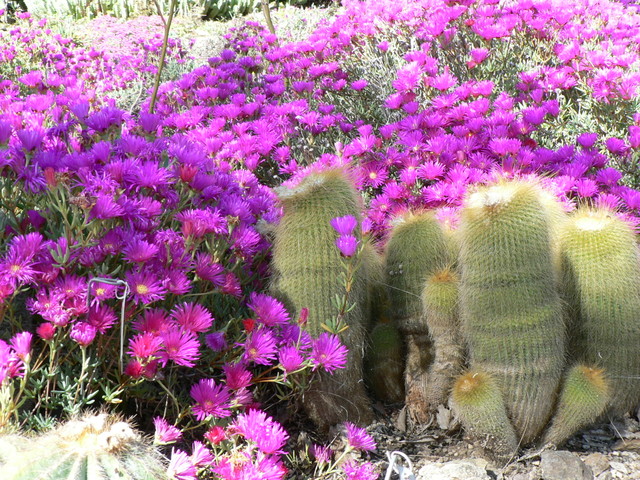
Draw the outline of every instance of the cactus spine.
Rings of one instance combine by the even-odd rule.
[[[312,335],[319,335],[323,330],[322,325],[336,317],[337,311],[332,299],[344,295],[344,264],[335,243],[337,235],[330,223],[332,218],[351,215],[359,220],[361,208],[359,195],[345,172],[339,169],[311,173],[293,188],[280,188],[279,195],[283,210],[283,216],[275,230],[272,261],[274,294],[281,299],[293,315],[298,315],[302,308],[308,308],[309,313],[307,327]],[[313,421],[322,429],[346,421],[365,423],[372,419],[371,407],[364,388],[362,367],[364,343],[368,310],[367,304],[368,292],[366,273],[371,268],[362,264],[355,273],[349,294],[349,301],[354,307],[346,313],[343,320],[349,328],[339,335],[349,351],[346,368],[337,371],[332,375],[322,372],[311,388],[304,393],[303,406]]]
[[[441,404],[446,405],[455,377],[459,375],[463,366],[465,352],[458,319],[458,275],[451,267],[440,270],[433,274],[427,281],[422,294],[423,307],[434,350],[434,359],[428,370],[429,385],[427,386],[426,399],[430,408],[434,410]]]
[[[570,305],[573,316],[571,320],[571,352],[579,361],[604,368],[611,383],[611,408],[616,414],[624,413],[637,406],[640,401],[640,356],[637,349],[640,344],[640,270],[635,236],[632,227],[609,211],[584,208],[572,215],[562,233],[562,253],[566,302]]]
[[[594,422],[605,410],[609,401],[610,395],[609,381],[605,376],[603,370],[589,367],[584,365],[576,365],[566,374],[554,417],[551,425],[545,434],[543,443],[548,444],[559,445],[563,443],[580,429]]]
[[[448,263],[448,249],[444,232],[432,211],[423,213],[408,213],[397,219],[386,247],[386,282],[389,287],[391,308],[395,323],[404,335],[407,347],[405,374],[406,405],[413,419],[420,423],[428,421],[429,415],[426,393],[430,382],[426,372],[433,358],[431,341],[423,312],[421,297],[424,285],[428,277]]]
[[[548,421],[554,404],[564,365],[565,333],[561,303],[557,290],[557,274],[555,267],[553,236],[550,230],[555,212],[551,213],[548,196],[535,184],[522,181],[505,181],[479,190],[467,197],[461,216],[460,233],[460,265],[461,271],[460,294],[460,311],[463,333],[469,348],[470,366],[476,367],[494,377],[502,389],[507,410],[518,435],[525,444],[533,441]]]
[[[508,458],[517,450],[518,444],[516,433],[508,417],[501,390],[496,379],[486,372],[479,369],[472,369],[463,374],[455,381],[451,395],[451,403],[467,432],[473,437],[479,439],[488,436],[492,454],[502,460]]]
[[[132,480],[156,480],[166,478],[166,470],[161,457],[152,447],[148,446],[128,424],[116,418],[103,414],[68,422],[52,432],[29,442],[29,448],[20,453],[3,466],[3,479],[10,480],[118,480],[125,478]]]

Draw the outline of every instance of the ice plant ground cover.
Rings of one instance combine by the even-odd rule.
[[[345,425],[346,450],[316,443],[303,448],[287,440],[296,435],[297,420],[281,415],[317,371],[339,368],[345,353],[334,334],[312,338],[304,331],[305,315],[293,319],[280,302],[269,295],[269,227],[280,215],[274,187],[294,184],[310,171],[341,166],[351,169],[364,198],[365,219],[359,227],[382,243],[391,218],[409,208],[438,208],[443,221],[455,226],[456,212],[468,187],[501,176],[540,175],[571,210],[579,201],[613,206],[633,224],[639,224],[640,178],[637,173],[640,124],[637,89],[640,82],[640,15],[634,6],[612,1],[345,1],[338,14],[300,41],[283,41],[255,22],[229,32],[224,50],[161,87],[154,114],[149,112],[147,72],[154,72],[160,24],[151,18],[120,25],[105,17],[95,21],[97,28],[136,38],[128,45],[109,43],[109,34],[89,48],[48,31],[45,21],[24,17],[0,33],[0,221],[1,225],[0,296],[3,317],[0,332],[0,425],[39,430],[67,415],[102,406],[132,416],[163,445],[171,445],[169,472],[174,478],[283,479],[288,469],[314,477],[377,478],[379,473],[364,457],[374,447],[364,431]],[[171,42],[169,56],[175,63],[189,61],[181,41]],[[117,94],[129,87],[141,93],[141,103]],[[338,228],[346,261],[354,249]]]

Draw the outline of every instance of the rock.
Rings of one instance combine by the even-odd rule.
[[[583,462],[577,454],[566,451],[546,451],[541,454],[541,462],[542,476],[543,480],[593,480],[594,476],[591,468]]]
[[[483,459],[467,459],[465,460],[458,460],[442,463],[430,463],[421,468],[417,476],[416,480],[490,480],[491,478],[486,469],[487,465],[487,461]]]
[[[591,468],[594,476],[597,477],[603,472],[610,468],[610,464],[608,458],[603,454],[598,452],[594,452],[585,457],[583,461],[587,465]]]

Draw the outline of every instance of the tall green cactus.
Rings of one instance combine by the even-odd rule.
[[[273,277],[272,286],[274,294],[282,300],[295,317],[304,307],[309,309],[307,328],[314,336],[323,332],[323,324],[328,324],[338,313],[334,302],[334,298],[344,296],[345,286],[343,278],[344,266],[340,253],[335,244],[337,235],[330,223],[331,219],[348,215],[360,218],[361,204],[360,198],[352,182],[343,170],[336,169],[311,173],[293,188],[281,188],[278,192],[284,213],[275,230],[272,261]],[[358,423],[366,423],[372,419],[372,411],[363,384],[362,363],[368,310],[367,304],[369,290],[365,273],[371,269],[364,264],[356,271],[350,287],[348,300],[353,305],[343,319],[348,327],[341,335],[341,340],[349,350],[347,368],[336,371],[333,375],[320,372],[320,378],[304,395],[303,404],[309,415],[319,427],[324,428],[347,420]],[[362,261],[366,262],[368,255],[363,255]]]
[[[412,418],[419,423],[427,422],[430,417],[426,394],[430,382],[426,372],[433,359],[432,347],[428,329],[424,316],[421,297],[425,282],[434,272],[450,263],[449,250],[443,229],[433,212],[407,213],[396,219],[386,247],[386,283],[389,288],[390,304],[395,324],[404,335],[407,348],[405,372],[405,382],[406,404]]]
[[[485,371],[496,379],[503,392],[506,408],[518,435],[524,443],[529,443],[537,437],[550,418],[564,367],[565,333],[561,300],[557,291],[558,278],[551,227],[558,209],[537,184],[520,181],[504,181],[497,184],[479,189],[467,197],[461,216],[460,233],[460,311],[463,334],[469,349],[470,365]]]
[[[640,269],[635,235],[631,226],[608,210],[583,208],[574,213],[562,231],[562,250],[565,299],[572,309],[570,345],[572,355],[584,363],[604,368],[611,383],[611,408],[616,413],[625,413],[640,404]]]
[[[369,347],[365,361],[365,376],[368,386],[375,398],[387,403],[401,403],[404,399],[404,360],[405,352],[404,343],[401,335],[393,323],[380,323],[374,327],[369,336]]]
[[[160,454],[145,442],[127,423],[104,414],[95,416],[87,416],[79,420],[70,421],[51,432],[32,440],[27,440],[28,447],[19,452],[4,465],[2,471],[2,479],[7,480],[158,480],[167,478],[166,468]]]
[[[459,280],[458,274],[450,266],[436,272],[428,278],[422,293],[422,298],[425,318],[433,344],[434,354],[434,359],[428,370],[427,376],[429,380],[426,393],[426,399],[430,409],[434,410],[441,404],[446,405],[454,380],[461,372],[464,364],[465,350],[460,330],[458,310]]]

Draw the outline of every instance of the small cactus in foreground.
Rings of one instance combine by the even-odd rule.
[[[460,312],[463,335],[468,346],[470,365],[481,369],[494,377],[502,390],[507,412],[524,444],[534,441],[550,418],[565,365],[565,327],[561,301],[557,291],[558,279],[554,228],[557,208],[538,184],[522,181],[504,181],[497,184],[479,189],[467,197],[461,214],[460,231]]]
[[[604,413],[610,398],[610,389],[609,382],[602,369],[593,368],[583,365],[578,365],[571,368],[565,378],[554,417],[551,425],[545,435],[543,443],[547,444],[560,445],[579,430],[594,422],[598,417]]]
[[[638,406],[640,402],[640,356],[638,350],[640,343],[640,268],[635,234],[631,226],[608,210],[583,208],[575,212],[561,232],[565,299],[572,313],[570,324],[571,353],[578,361],[604,368],[611,382],[611,392],[610,407],[614,413],[623,414]]]
[[[508,459],[517,449],[518,443],[515,431],[507,414],[502,392],[495,378],[480,369],[472,369],[457,378],[453,387],[451,395],[452,406],[459,417],[467,433],[476,439],[488,440],[487,445],[491,447],[492,455],[502,460]]]
[[[308,309],[307,329],[314,336],[319,335],[338,314],[334,299],[345,295],[344,263],[336,244],[337,233],[331,225],[331,220],[337,217],[351,216],[360,220],[361,199],[347,173],[342,168],[311,173],[292,188],[281,187],[278,193],[283,209],[283,215],[275,230],[272,261],[273,272],[272,291],[296,317],[304,307]],[[348,301],[352,306],[341,320],[347,328],[340,334],[340,339],[349,350],[346,367],[331,374],[318,371],[318,377],[304,394],[302,401],[304,409],[321,430],[325,430],[333,425],[347,421],[365,425],[373,419],[372,410],[364,387],[362,367],[369,310],[367,303],[370,298],[366,275],[374,267],[360,264],[351,282]],[[357,226],[353,234],[361,241]],[[366,262],[370,255],[362,255],[362,261]]]
[[[25,439],[29,446],[3,466],[2,475],[3,480],[158,480],[167,478],[166,469],[160,454],[145,442],[131,427],[128,423],[106,414],[101,414],[70,421],[51,432],[33,439]]]

